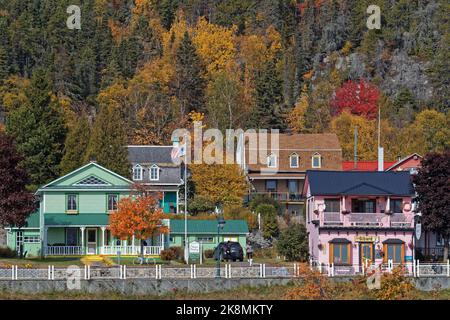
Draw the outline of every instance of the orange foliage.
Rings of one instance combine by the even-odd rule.
[[[332,298],[334,289],[330,281],[326,276],[319,273],[311,270],[308,264],[299,264],[299,271],[302,276],[302,282],[301,286],[296,287],[290,290],[286,293],[285,298],[289,300],[323,300]]]
[[[153,236],[156,232],[161,233],[168,233],[168,228],[162,224],[162,219],[165,217],[162,209],[159,205],[160,196],[147,195],[146,193],[121,199],[118,205],[118,211],[110,215],[109,221],[111,233],[115,236],[121,239],[129,239],[134,235],[137,239],[144,240]]]

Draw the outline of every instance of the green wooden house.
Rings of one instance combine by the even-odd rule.
[[[115,239],[107,228],[110,214],[116,212],[118,202],[121,198],[129,196],[133,182],[105,168],[94,162],[90,163],[38,189],[36,194],[39,198],[39,210],[31,215],[27,220],[27,225],[21,228],[7,228],[7,243],[9,247],[17,251],[21,250],[29,256],[52,255],[117,254],[118,250],[125,255],[136,255],[141,248],[138,239],[121,240]],[[163,234],[147,240],[144,248],[145,254],[158,255],[162,249],[164,242]]]
[[[240,243],[244,250],[244,255],[246,248],[246,238],[249,232],[248,226],[246,220],[227,220],[222,230],[220,230],[220,234],[218,237],[218,228],[216,220],[188,220],[187,224],[188,244],[195,241],[201,243],[202,249],[203,251],[215,248],[218,243],[227,241],[238,242]],[[169,239],[169,246],[172,247],[177,246],[184,247],[185,235],[185,220],[171,219],[169,225],[170,230]]]

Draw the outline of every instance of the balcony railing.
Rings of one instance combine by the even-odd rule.
[[[351,213],[343,214],[339,212],[323,212],[319,214],[316,212],[311,214],[313,215],[312,220],[319,222],[320,226],[333,226],[356,227],[385,227],[408,228],[413,227],[413,216],[406,215],[401,213],[392,214],[390,215],[382,213]]]
[[[304,199],[301,193],[280,192],[254,192],[249,195],[249,201],[257,195],[265,195],[270,197],[274,199],[275,200],[285,202],[302,202]]]

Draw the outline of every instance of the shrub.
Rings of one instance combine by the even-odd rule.
[[[275,249],[276,248],[270,247],[272,248],[264,248],[254,249],[254,250],[253,254],[254,258],[263,259],[274,259],[277,257],[277,253]]]
[[[179,260],[181,259],[183,255],[183,251],[181,247],[170,247],[170,248],[163,250],[162,250],[160,255],[162,260],[168,261],[171,260]]]
[[[196,215],[200,213],[209,213],[214,212],[215,208],[215,204],[211,201],[203,197],[199,196],[197,196],[188,203],[188,209],[191,214]]]
[[[207,249],[209,250],[205,250],[204,253],[205,258],[213,258],[214,252],[214,250],[212,249]]]
[[[305,226],[301,224],[290,224],[288,228],[283,231],[280,236],[277,243],[277,249],[280,255],[285,256],[287,260],[292,261],[299,261],[306,262],[308,258],[308,241],[307,232]]]
[[[392,273],[386,273],[382,275],[381,280],[381,287],[379,290],[375,290],[375,298],[382,300],[390,300],[411,299],[415,297],[416,291],[415,287],[411,280],[406,278],[404,275],[405,273],[401,266],[393,268]]]
[[[17,252],[7,247],[0,247],[0,257],[3,258],[13,258],[17,256]]]
[[[280,208],[280,205],[276,200],[269,196],[265,194],[257,194],[249,203],[249,209],[252,211],[256,211],[257,207],[261,204],[263,204],[272,205],[276,210],[278,212]]]
[[[276,210],[274,206],[272,205],[265,204],[261,204],[256,208],[256,212],[261,214],[261,217],[263,221],[263,235],[265,238],[269,238],[278,236],[279,230],[277,220]]]
[[[285,298],[291,300],[321,300],[332,299],[336,290],[330,280],[326,276],[319,273],[310,269],[308,264],[299,264],[299,271],[302,276],[302,283],[298,286],[292,289],[287,291]]]

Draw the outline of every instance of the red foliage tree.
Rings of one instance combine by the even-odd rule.
[[[331,102],[331,106],[335,115],[342,113],[343,111],[347,109],[354,114],[363,116],[369,119],[372,119],[376,117],[378,109],[378,101],[380,96],[380,92],[378,88],[362,79],[358,82],[350,80],[344,83],[342,87],[336,91],[335,95]]]
[[[33,194],[26,190],[26,185],[30,183],[30,179],[27,173],[19,164],[23,159],[23,156],[18,153],[13,140],[11,137],[0,131],[0,219],[0,226],[12,226],[23,227],[27,218],[36,208]]]

